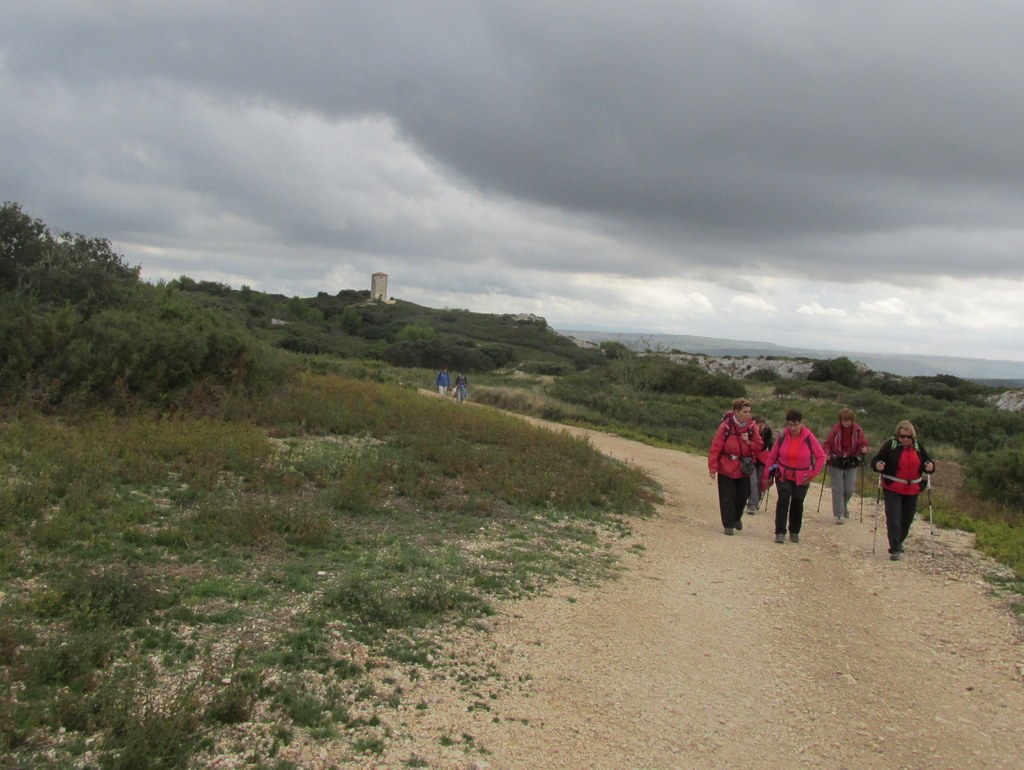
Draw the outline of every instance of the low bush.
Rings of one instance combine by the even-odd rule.
[[[971,489],[981,497],[1001,503],[1024,512],[1024,436],[1019,435],[1009,440],[1000,450],[975,452],[969,456],[966,469],[966,478]],[[1024,525],[1024,514],[1018,520],[1019,524]]]

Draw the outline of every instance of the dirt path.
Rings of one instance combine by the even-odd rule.
[[[585,432],[599,450],[647,469],[663,486],[667,500],[655,519],[637,524],[643,553],[627,552],[624,575],[595,590],[564,589],[549,597],[506,605],[489,635],[467,634],[460,655],[481,661],[476,681],[459,689],[444,681],[423,682],[421,696],[429,706],[404,723],[406,732],[374,766],[397,767],[414,755],[435,767],[546,768],[677,768],[808,767],[849,768],[1019,768],[1024,762],[1024,650],[1019,623],[980,577],[994,568],[970,549],[967,535],[944,531],[933,537],[926,520],[915,522],[903,562],[889,562],[881,528],[876,555],[872,555],[873,498],[843,527],[832,523],[827,496],[816,514],[817,495],[809,495],[801,544],[774,544],[771,515],[747,516],[744,530],[729,538],[721,534],[715,488],[702,457],[654,448],[601,433]]]

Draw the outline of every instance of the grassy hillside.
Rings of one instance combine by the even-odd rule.
[[[313,298],[289,298],[244,289],[236,290],[220,284],[193,281],[184,277],[171,284],[188,294],[204,296],[207,305],[222,307],[244,323],[260,339],[272,345],[299,353],[382,360],[397,366],[436,368],[447,365],[452,369],[481,372],[512,366],[524,372],[559,374],[589,367],[602,360],[594,350],[583,350],[567,338],[554,332],[543,319],[488,314],[456,309],[435,310],[398,299],[392,303],[370,302],[368,291],[343,290],[332,296],[322,292]]]

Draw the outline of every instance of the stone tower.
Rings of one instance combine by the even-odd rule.
[[[371,300],[385,302],[387,301],[387,285],[388,277],[386,273],[380,272],[374,272],[371,277],[371,289],[370,296]]]

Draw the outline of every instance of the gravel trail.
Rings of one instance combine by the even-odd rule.
[[[902,562],[888,561],[882,522],[873,556],[874,497],[843,526],[833,524],[827,493],[817,514],[817,486],[808,498],[801,544],[775,544],[771,514],[752,515],[734,538],[721,534],[715,488],[702,457],[651,447],[603,433],[556,427],[587,435],[598,450],[644,468],[663,485],[666,500],[655,518],[636,524],[638,550],[624,550],[622,575],[595,589],[564,587],[543,598],[503,605],[488,634],[465,632],[450,654],[480,673],[469,687],[440,676],[422,681],[414,694],[430,707],[406,716],[386,754],[366,762],[371,767],[407,767],[411,757],[432,767],[477,768],[1019,768],[1024,766],[1024,655],[1020,623],[982,577],[1000,568],[972,551],[968,535],[947,530],[932,536],[926,516],[915,521]]]

